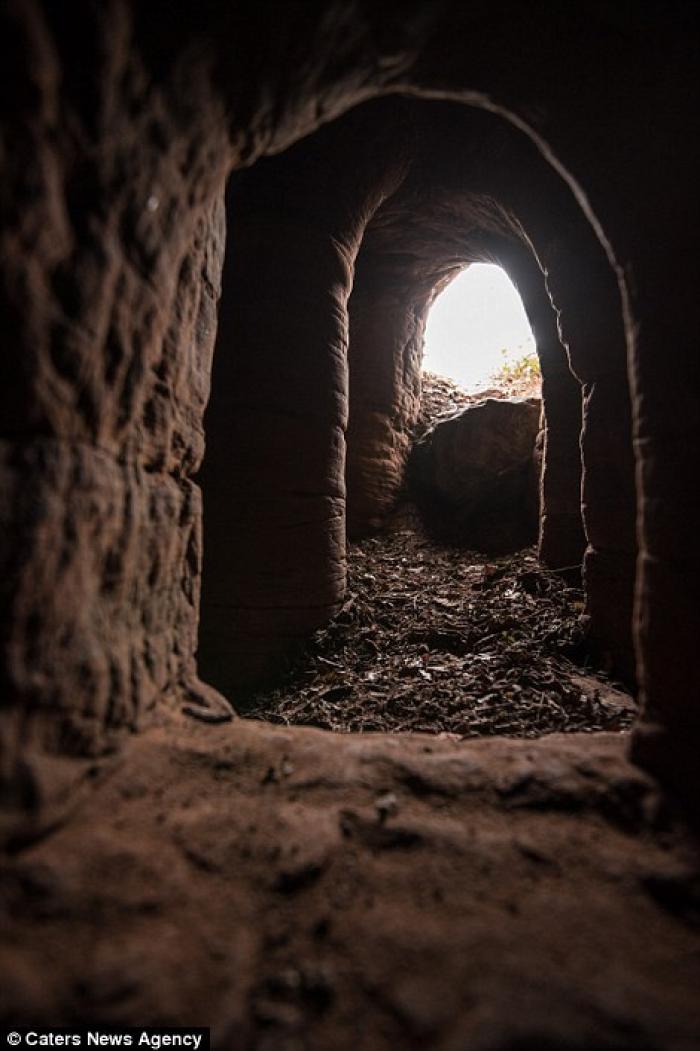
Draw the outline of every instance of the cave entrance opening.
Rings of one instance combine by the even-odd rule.
[[[495,377],[511,386],[530,380],[533,388],[537,388],[538,369],[535,340],[520,294],[504,269],[494,263],[473,263],[460,271],[436,297],[427,317],[424,341],[423,370],[447,378],[468,392],[494,386]]]
[[[533,310],[533,292],[523,301],[509,273],[491,261],[470,263],[454,276],[454,271],[437,283],[425,322],[419,416],[407,465],[405,491],[419,508],[428,529],[443,542],[490,555],[509,554],[536,544],[540,514],[543,427],[540,361],[528,311]]]

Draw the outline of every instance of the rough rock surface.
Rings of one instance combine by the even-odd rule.
[[[232,179],[227,198],[230,221],[230,246],[224,276],[225,287],[213,374],[213,392],[206,419],[209,448],[201,476],[205,505],[204,542],[208,555],[204,566],[199,660],[203,676],[228,695],[273,676],[304,639],[338,610],[345,590],[345,436],[348,412],[348,298],[352,284],[355,258],[366,223],[385,195],[391,195],[405,168],[399,131],[397,149],[387,158],[385,150],[394,107],[379,103],[324,129],[316,136]]]
[[[4,862],[1,871],[4,946],[0,960],[0,1001],[3,1021],[17,1023],[197,1024],[211,1026],[215,1049],[325,1051],[410,1049],[440,1051],[510,1051],[514,1048],[695,1051],[700,1023],[700,945],[697,853],[663,809],[650,781],[624,760],[625,736],[550,737],[533,743],[498,739],[461,743],[425,736],[343,736],[240,721],[222,729],[176,724],[148,731],[133,741],[120,765],[98,776],[92,798],[61,829]]]
[[[421,438],[412,451],[408,474],[410,490],[430,523],[443,534],[477,550],[489,552],[504,552],[531,544],[536,537],[539,487],[539,477],[534,468],[535,448],[540,422],[540,403],[538,399],[500,399],[488,398],[438,423]]]

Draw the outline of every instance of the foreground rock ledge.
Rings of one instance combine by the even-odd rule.
[[[214,728],[177,721],[136,738],[122,761],[64,827],[7,861],[2,870],[5,942],[0,969],[4,1021],[33,1024],[86,1021],[209,1025],[217,1047],[262,1049],[433,1048],[448,1051],[526,1048],[696,1048],[700,1022],[700,934],[698,930],[697,856],[682,828],[669,818],[650,781],[625,761],[623,735],[550,736],[533,742],[499,738],[463,742],[426,736],[339,735],[240,721],[232,727]]]

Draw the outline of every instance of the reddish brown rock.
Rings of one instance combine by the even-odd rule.
[[[13,1025],[141,1025],[143,1017],[169,1025],[207,1025],[215,1047],[339,1049],[452,1048],[504,1051],[519,1047],[692,1050],[700,1023],[698,999],[697,868],[683,825],[666,814],[651,780],[624,759],[625,740],[617,735],[552,735],[535,742],[494,739],[460,742],[419,735],[342,735],[301,728],[287,730],[241,720],[226,728],[173,724],[138,736],[120,768],[92,788],[91,798],[69,824],[3,863],[0,873],[3,949],[0,955],[0,1015]]]
[[[540,402],[536,399],[492,399],[488,398],[435,425],[414,447],[409,468],[410,490],[427,517],[442,534],[477,550],[499,553],[518,549],[534,542],[537,532],[539,478],[532,472],[536,441],[540,425]]]
[[[207,417],[209,449],[201,477],[205,499],[205,561],[199,659],[204,677],[232,696],[277,674],[298,647],[339,609],[345,592],[345,434],[348,410],[347,350],[348,340],[347,302],[353,279],[354,260],[367,220],[403,177],[405,165],[400,125],[395,134],[397,148],[389,158],[377,146],[396,107],[380,102],[361,115],[351,114],[319,135],[233,181],[228,196],[232,250],[225,273],[226,292],[213,377],[214,389]],[[355,167],[347,167],[347,155],[355,156]]]

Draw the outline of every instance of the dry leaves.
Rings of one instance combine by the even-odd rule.
[[[532,550],[496,560],[467,551],[439,546],[426,537],[413,507],[404,507],[394,518],[392,531],[351,546],[349,553],[349,593],[339,617],[314,636],[303,659],[277,690],[255,697],[249,715],[278,723],[311,725],[338,731],[417,731],[454,734],[464,737],[494,734],[532,738],[548,732],[623,729],[632,722],[632,705],[610,704],[605,677],[600,677],[601,691],[581,688],[582,639],[579,622],[582,594],[539,565]]]

